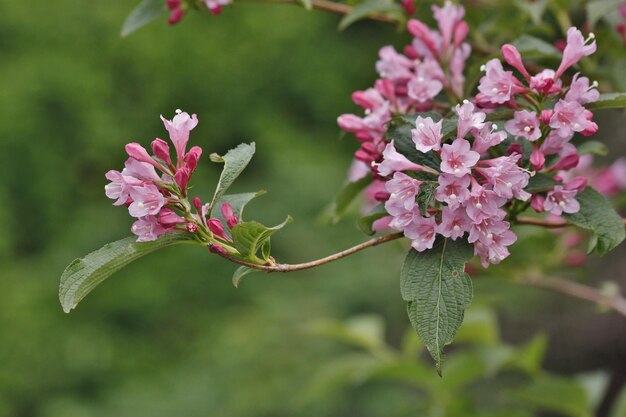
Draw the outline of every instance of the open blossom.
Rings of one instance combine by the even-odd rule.
[[[570,137],[576,132],[594,131],[597,130],[597,125],[591,121],[592,114],[579,103],[575,101],[571,101],[559,100],[554,107],[554,112],[550,120],[550,127],[554,129],[558,135],[564,138]]]
[[[512,71],[505,71],[499,59],[492,59],[485,64],[485,75],[480,79],[480,83],[478,88],[481,94],[481,100],[485,100],[495,104],[503,104],[509,102],[512,97],[512,93],[522,91],[521,84],[513,75]]]
[[[466,100],[462,104],[456,106],[455,110],[458,116],[457,133],[457,138],[463,138],[471,131],[475,129],[481,130],[484,127],[486,115],[484,112],[474,112],[475,108],[474,104]]]
[[[401,172],[396,172],[391,180],[390,180],[385,184],[386,190],[392,195],[387,203],[402,206],[405,210],[411,210],[416,204],[415,199],[419,191],[421,182]]]
[[[506,122],[505,127],[510,134],[518,137],[522,137],[530,141],[535,141],[541,137],[541,131],[539,125],[539,120],[536,113],[524,110],[514,112],[514,118]]]
[[[437,201],[444,202],[451,207],[454,207],[462,203],[469,198],[470,192],[468,188],[470,184],[470,175],[465,175],[461,177],[445,173],[440,175],[438,180],[439,185],[435,193],[435,197]]]
[[[417,150],[425,153],[431,150],[435,150],[436,151],[440,149],[440,144],[442,137],[441,131],[442,125],[442,120],[435,123],[432,118],[428,117],[424,118],[418,115],[415,122],[416,128],[411,130],[412,138]]]
[[[105,177],[111,182],[105,186],[105,193],[108,198],[118,200],[112,204],[117,206],[125,204],[130,198],[130,191],[133,186],[141,185],[141,181],[133,176],[129,176],[114,170],[111,170],[106,173]]]
[[[431,58],[427,58],[422,62],[417,62],[415,70],[415,75],[408,80],[407,87],[407,92],[409,97],[421,103],[431,100],[442,90],[443,86],[442,81],[445,77],[443,72],[437,62]]]
[[[560,215],[563,213],[577,213],[580,209],[580,204],[575,198],[577,191],[575,190],[568,190],[563,187],[564,186],[556,185],[553,190],[548,192],[547,196],[543,205],[544,210],[555,215]]]
[[[413,62],[405,56],[399,53],[391,46],[382,47],[379,52],[380,59],[376,64],[376,70],[383,78],[387,78],[395,81],[400,80],[406,80],[412,76]]]
[[[488,245],[478,241],[475,246],[475,254],[479,256],[484,267],[488,267],[489,263],[497,264],[508,257],[510,253],[507,247],[513,244],[517,240],[517,236],[510,230],[506,230],[499,234],[495,234]]]
[[[497,131],[497,125],[493,124],[492,125],[487,124],[481,129],[474,131],[474,140],[472,144],[472,151],[477,152],[481,154],[485,152],[490,148],[495,146],[501,143],[505,140],[507,136],[506,132],[502,131]]]
[[[515,198],[526,201],[531,195],[523,189],[528,185],[530,175],[528,172],[520,168],[517,164],[521,158],[521,154],[514,154],[509,156],[505,156],[488,160],[482,162],[490,167],[486,168],[477,168],[477,170],[487,181],[493,187],[493,191],[500,197],[508,199]]]
[[[476,152],[470,150],[470,145],[468,141],[464,139],[456,139],[451,145],[445,144],[443,145],[441,153],[441,171],[447,173],[460,177],[470,173],[470,168],[473,167],[480,158],[480,155]]]
[[[563,52],[563,57],[560,65],[555,74],[555,78],[559,78],[568,68],[575,64],[583,57],[593,54],[596,50],[596,44],[593,34],[590,34],[589,38],[585,39],[582,34],[578,29],[572,27],[567,30],[567,44]]]
[[[464,205],[468,217],[475,223],[482,223],[485,219],[497,217],[500,218],[504,217],[505,212],[499,208],[506,200],[498,196],[495,192],[480,185],[474,180],[473,182],[471,191]]]
[[[411,240],[411,246],[419,252],[432,248],[436,237],[437,224],[434,218],[430,217],[424,217],[416,213],[413,217],[412,222],[407,225],[404,229],[405,236]]]
[[[383,161],[378,166],[378,173],[382,176],[387,176],[397,171],[414,170],[421,170],[422,167],[410,161],[403,155],[398,153],[392,140],[385,148],[383,152]]]
[[[574,75],[574,76],[570,85],[569,89],[564,98],[565,101],[576,101],[583,105],[597,101],[599,97],[599,93],[597,89],[597,82],[591,83],[591,86],[587,77],[581,77],[579,73]]]
[[[438,233],[444,236],[455,240],[463,236],[466,231],[468,231],[472,223],[464,209],[460,208],[454,209],[450,207],[444,207],[442,210],[442,220],[437,229]]]
[[[455,32],[465,15],[465,11],[463,7],[454,5],[448,0],[443,7],[433,6],[432,7],[433,14],[437,22],[442,39],[442,43],[445,49],[449,45],[454,38]]]
[[[145,185],[141,186],[135,186],[130,189],[130,197],[133,201],[129,207],[129,212],[131,216],[138,218],[150,215],[157,215],[161,209],[166,204],[166,200],[159,190],[155,185]]]
[[[141,217],[132,224],[131,231],[138,237],[137,240],[139,242],[144,242],[156,240],[159,237],[169,231],[167,228],[163,227],[153,215]]]
[[[176,151],[179,166],[181,165],[185,154],[187,142],[188,143],[190,131],[194,129],[198,124],[198,120],[196,115],[191,116],[185,112],[177,111],[177,113],[171,121],[166,119],[162,115],[161,118],[169,134]]]

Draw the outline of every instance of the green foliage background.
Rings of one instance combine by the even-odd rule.
[[[406,389],[374,384],[363,390],[334,390],[303,406],[297,399],[320,367],[348,348],[307,332],[310,321],[326,317],[340,319],[363,313],[379,314],[387,321],[386,340],[397,346],[409,325],[397,285],[404,252],[396,242],[319,269],[290,275],[253,275],[236,291],[229,280],[235,267],[196,247],[172,247],[129,266],[100,287],[71,315],[63,314],[57,300],[58,278],[70,260],[129,234],[130,217],[104,197],[105,171],[123,166],[125,142],[134,141],[144,143],[166,134],[157,115],[171,116],[177,107],[198,114],[201,122],[192,135],[192,141],[206,152],[196,174],[194,192],[208,200],[219,173],[207,157],[209,152],[223,152],[244,141],[255,141],[259,150],[232,192],[266,190],[270,192],[247,207],[247,218],[277,225],[289,213],[296,219],[272,243],[277,258],[292,262],[316,258],[360,241],[363,237],[351,219],[327,228],[316,219],[343,183],[355,145],[352,139],[341,139],[334,121],[339,114],[353,110],[349,93],[372,84],[378,47],[399,40],[393,28],[374,24],[357,25],[341,35],[336,32],[337,17],[286,6],[237,4],[216,18],[206,14],[190,14],[179,27],[169,29],[162,20],[123,40],[118,35],[120,25],[134,4],[122,0],[88,3],[66,0],[39,2],[0,2],[0,290],[0,416],[72,417],[77,416],[351,416],[409,415],[414,403],[429,404]],[[501,283],[482,289],[479,282],[476,290],[487,303],[501,307],[516,297],[542,303],[551,298]],[[535,315],[524,307],[509,306],[505,311]],[[513,333],[512,340],[527,340],[529,332]]]

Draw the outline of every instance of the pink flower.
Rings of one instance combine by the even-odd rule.
[[[188,169],[191,175],[193,173],[202,154],[202,149],[198,146],[193,146],[190,150],[184,157],[185,165]]]
[[[567,32],[567,45],[563,53],[562,61],[555,75],[555,79],[560,77],[568,68],[576,64],[582,57],[592,55],[596,50],[595,37],[591,32],[586,40],[580,31],[574,27],[570,27]]]
[[[550,120],[550,127],[554,129],[561,138],[569,138],[576,132],[582,132],[586,130],[593,130],[595,124],[590,119],[590,112],[584,108],[581,104],[576,101],[571,101],[559,100],[554,107],[554,112]],[[595,127],[597,131],[597,124]]]
[[[455,207],[462,203],[469,198],[470,192],[468,188],[470,184],[470,176],[466,175],[459,177],[445,173],[440,175],[438,179],[439,185],[436,190],[435,197],[437,201],[444,202],[451,207]]]
[[[154,166],[156,168],[160,169],[160,165],[150,156],[144,147],[137,143],[130,143],[125,146],[126,153],[131,157],[141,162],[147,163]]]
[[[538,213],[540,213],[544,211],[544,207],[545,199],[542,195],[538,194],[534,194],[531,200],[531,207]]]
[[[210,218],[207,223],[208,225],[209,230],[215,235],[220,238],[224,240],[231,240],[226,234],[222,223],[219,219],[215,218]]]
[[[458,96],[463,96],[463,89],[464,77],[463,72],[465,67],[465,63],[471,52],[470,44],[464,43],[455,49],[449,65],[450,75],[450,84],[453,92]]]
[[[182,164],[190,132],[192,130],[197,126],[198,122],[197,116],[195,114],[190,117],[188,113],[182,112],[178,110],[176,115],[171,121],[166,119],[162,115],[161,118],[165,127],[169,133],[170,138],[175,148],[177,155],[179,168]]]
[[[493,191],[500,197],[508,199],[515,198],[525,201],[530,197],[529,193],[522,189],[528,185],[530,175],[528,172],[520,168],[517,164],[521,157],[520,153],[483,161],[483,163],[490,166],[489,168],[475,168],[488,182],[493,187]]]
[[[458,115],[457,134],[457,138],[462,138],[473,129],[481,130],[485,125],[484,121],[487,115],[483,112],[474,112],[475,106],[467,100],[465,100],[462,105],[457,105],[455,109]]]
[[[575,198],[577,191],[575,190],[567,190],[562,186],[556,185],[553,190],[548,192],[547,196],[544,203],[544,210],[554,215],[561,215],[563,212],[568,213],[577,213],[580,209],[580,204]]]
[[[376,70],[380,75],[381,77],[396,81],[406,80],[412,76],[413,62],[405,56],[399,53],[391,46],[382,47],[379,52],[380,59],[376,64]]]
[[[424,61],[416,65],[416,74],[410,78],[407,84],[407,93],[410,98],[420,103],[426,102],[434,98],[442,90],[443,86],[442,82],[439,80],[444,80],[444,75],[438,63],[432,59],[426,58]]]
[[[172,166],[172,161],[171,161],[169,145],[165,141],[161,139],[157,138],[151,143],[151,147],[155,156],[165,162],[168,166]]]
[[[416,204],[415,200],[420,188],[421,182],[401,172],[396,172],[391,180],[387,181],[385,185],[386,190],[392,194],[386,205],[392,206],[401,207],[405,210],[412,210]],[[392,210],[388,212],[393,215]]]
[[[506,122],[505,127],[510,134],[517,137],[515,138],[522,137],[530,141],[535,141],[540,138],[542,134],[539,125],[539,121],[536,113],[524,110],[514,112],[514,118]]]
[[[122,172],[122,174],[127,176],[131,176],[143,181],[148,181],[153,182],[160,181],[160,178],[156,172],[154,167],[147,163],[139,161],[133,158],[129,158],[125,163],[125,168]]]
[[[468,216],[474,223],[479,223],[488,218],[502,218],[506,213],[498,208],[506,201],[506,200],[496,195],[496,193],[483,187],[474,180],[472,182],[472,189],[468,198],[464,205]]]
[[[545,69],[531,78],[529,83],[531,88],[535,90],[540,93],[550,95],[560,93],[562,84],[561,80],[557,80],[555,77],[555,72],[550,69]]]
[[[432,118],[428,117],[424,118],[418,115],[415,122],[416,128],[411,130],[412,138],[417,150],[425,153],[431,150],[435,150],[436,151],[440,149],[440,143],[443,136],[441,135],[442,120],[435,123]]]
[[[476,242],[475,247],[475,254],[480,256],[482,265],[486,268],[491,264],[497,264],[508,257],[510,253],[507,248],[517,240],[517,236],[510,230],[506,230],[501,233],[493,235],[492,241],[488,244],[483,243],[482,241]]]
[[[407,29],[415,38],[412,45],[416,52],[420,55],[427,57],[439,57],[442,41],[440,35],[434,31],[430,30],[427,25],[415,19],[410,19],[407,25]]]
[[[145,185],[143,186],[135,186],[130,189],[130,196],[133,201],[128,208],[131,216],[138,218],[157,215],[161,209],[167,202],[156,186],[152,185]]]
[[[133,186],[140,185],[141,181],[132,176],[124,175],[118,171],[111,170],[106,173],[105,177],[111,182],[104,187],[106,196],[111,199],[116,199],[118,200],[112,204],[118,206],[125,204],[130,199],[130,191]]]
[[[383,152],[383,161],[378,166],[378,173],[382,176],[387,176],[397,171],[414,170],[421,170],[422,166],[416,164],[410,161],[403,155],[396,151],[393,141],[388,144]]]
[[[472,145],[472,150],[481,154],[485,152],[490,148],[499,144],[506,139],[507,135],[505,131],[496,131],[498,125],[492,124],[493,125],[486,124],[482,129],[474,131],[474,141]]]
[[[433,5],[432,9],[434,16],[437,21],[440,33],[441,33],[444,50],[451,43],[456,26],[461,22],[465,14],[465,9],[461,6],[455,6],[449,1],[441,8]]]
[[[411,240],[411,246],[419,252],[432,248],[435,240],[437,227],[436,220],[432,217],[423,217],[418,214],[413,216],[413,221],[406,226],[404,230],[405,236]]]
[[[360,106],[366,110],[374,110],[387,105],[387,101],[381,94],[379,91],[373,88],[370,88],[364,91],[357,91],[352,94],[352,99],[354,103]]]
[[[438,233],[453,240],[455,240],[463,236],[464,232],[468,231],[471,225],[471,222],[464,209],[460,208],[455,209],[448,207],[443,207],[442,212],[442,222],[437,228]]]
[[[520,54],[516,47],[510,44],[506,44],[502,46],[501,51],[503,57],[508,64],[515,68],[528,80],[531,78],[524,65]]]
[[[224,203],[221,207],[221,211],[222,215],[226,221],[227,222],[227,226],[231,229],[237,224],[239,223],[239,220],[236,215],[234,215],[232,206],[228,203]]]
[[[179,224],[185,223],[185,219],[177,214],[172,210],[168,208],[162,208],[158,214],[158,223],[166,227],[170,227]]]
[[[536,170],[542,170],[545,164],[545,156],[542,151],[538,148],[534,148],[530,156],[530,162],[535,169]]]
[[[521,86],[517,86],[519,83],[510,70],[505,72],[499,59],[492,59],[485,64],[485,75],[480,79],[479,90],[488,101],[495,104],[503,104],[509,102],[513,94],[522,90]]]
[[[441,155],[442,162],[440,167],[442,172],[453,174],[458,177],[461,177],[471,172],[470,168],[476,164],[480,158],[480,155],[476,152],[470,150],[470,145],[468,141],[464,139],[457,139],[450,145],[445,143],[442,148]]]
[[[574,75],[574,76],[567,93],[565,96],[565,101],[576,101],[582,104],[591,103],[597,101],[599,97],[599,93],[597,89],[597,82],[593,82],[590,86],[588,77],[579,77],[579,73]]]
[[[217,15],[222,12],[222,7],[231,3],[231,0],[203,0],[203,1],[205,5],[213,15]]]
[[[146,242],[156,240],[160,236],[170,231],[163,227],[152,214],[149,216],[141,217],[132,224],[131,230],[137,237],[137,242]]]

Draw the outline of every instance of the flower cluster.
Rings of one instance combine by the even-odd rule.
[[[506,123],[505,127],[508,133],[520,140],[530,142],[532,149],[529,162],[536,171],[546,173],[572,169],[579,164],[579,156],[575,146],[569,142],[577,132],[585,136],[593,135],[599,128],[593,121],[593,114],[583,106],[596,101],[599,96],[596,82],[591,83],[588,78],[575,74],[569,85],[565,85],[562,77],[566,70],[573,66],[583,57],[595,53],[596,47],[594,35],[590,33],[586,40],[578,29],[571,27],[567,33],[567,42],[563,51],[562,61],[556,70],[546,69],[532,76],[525,67],[519,52],[513,45],[503,45],[502,54],[506,63],[518,71],[522,78],[517,78],[512,71],[505,70],[500,59],[489,60],[483,68],[485,75],[481,78],[476,103],[485,108],[506,107],[514,109],[513,118]],[[582,177],[572,179],[568,183],[557,185],[550,192],[533,195],[532,207],[539,212],[546,211],[552,214],[573,213],[579,211],[579,205],[575,198],[577,192],[585,188],[587,181]]]
[[[468,43],[464,42],[468,32],[468,24],[463,20],[465,12],[463,7],[447,2],[444,7],[431,6],[438,25],[438,30],[433,30],[418,20],[412,18],[408,23],[408,30],[413,36],[413,42],[404,48],[403,53],[399,53],[391,46],[384,46],[379,53],[380,59],[376,64],[376,69],[380,77],[372,88],[354,93],[352,97],[354,102],[363,108],[365,115],[344,114],[338,118],[338,124],[342,130],[353,133],[362,145],[356,152],[355,157],[362,169],[372,169],[375,177],[379,174],[371,162],[380,162],[383,157],[382,153],[385,148],[384,136],[387,130],[387,125],[393,114],[406,114],[431,110],[435,105],[434,99],[444,90],[452,96],[459,98],[463,96],[463,70],[471,49]]]
[[[138,143],[128,143],[125,148],[129,156],[122,171],[110,170],[105,175],[110,182],[105,187],[106,196],[116,201],[112,204],[118,206],[125,205],[130,215],[137,219],[130,229],[137,237],[138,242],[152,241],[164,234],[176,231],[188,232],[197,239],[209,245],[210,249],[226,252],[232,242],[221,220],[208,217],[210,204],[203,204],[197,196],[190,203],[188,199],[188,184],[196,168],[203,150],[195,145],[186,151],[190,133],[198,123],[197,116],[178,110],[172,121],[161,117],[174,148],[176,161],[173,160],[168,143],[158,138],[151,143],[153,156],[149,155],[148,151]],[[228,228],[231,229],[239,222],[230,205],[224,204],[219,208]]]
[[[166,0],[166,5],[170,12],[168,20],[169,24],[173,25],[179,22],[184,16],[186,10],[190,5],[188,1],[182,0]],[[220,14],[223,6],[230,4],[232,0],[201,0],[200,3],[204,5],[209,10],[211,14],[216,15]],[[199,2],[194,2],[193,5],[194,5]]]
[[[507,247],[517,240],[515,234],[509,230],[510,224],[505,219],[507,212],[501,208],[513,200],[527,201],[531,195],[524,190],[531,174],[520,166],[521,154],[514,152],[508,155],[491,157],[488,151],[503,142],[508,135],[496,126],[485,122],[486,114],[476,110],[474,104],[466,101],[455,108],[458,119],[454,139],[448,144],[442,130],[443,119],[436,122],[430,117],[417,116],[411,135],[416,150],[434,155],[440,161],[439,172],[422,166],[417,169],[410,166],[408,159],[395,151],[393,142],[387,145],[384,154],[393,154],[393,158],[384,160],[382,165],[394,174],[385,184],[387,192],[385,209],[391,216],[390,227],[401,231],[410,239],[415,250],[422,251],[432,248],[437,234],[456,240],[468,233],[468,241],[474,244],[475,251],[485,267],[490,263],[498,263],[509,255]],[[421,208],[416,199],[427,186],[434,190],[434,201],[426,201]],[[425,171],[432,174],[432,179],[416,179],[415,171]]]

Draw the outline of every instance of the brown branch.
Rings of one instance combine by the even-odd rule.
[[[217,252],[221,256],[235,263],[255,269],[267,272],[290,272],[313,268],[319,266],[335,261],[365,249],[398,239],[404,237],[403,233],[394,233],[374,238],[345,250],[314,261],[297,264],[290,264],[272,263],[265,265],[260,265],[250,262],[232,257],[226,254]]]
[[[619,295],[612,296],[604,294],[596,289],[588,286],[571,281],[559,278],[553,278],[528,277],[517,280],[519,283],[541,288],[547,289],[577,298],[593,302],[599,305],[607,307],[625,317],[626,317],[626,299]]]
[[[531,225],[543,227],[548,228],[560,228],[565,227],[572,226],[572,224],[566,221],[562,220],[544,220],[535,218],[525,217],[520,217],[515,220],[515,224],[527,225]],[[622,219],[625,226],[626,226],[626,219]]]

